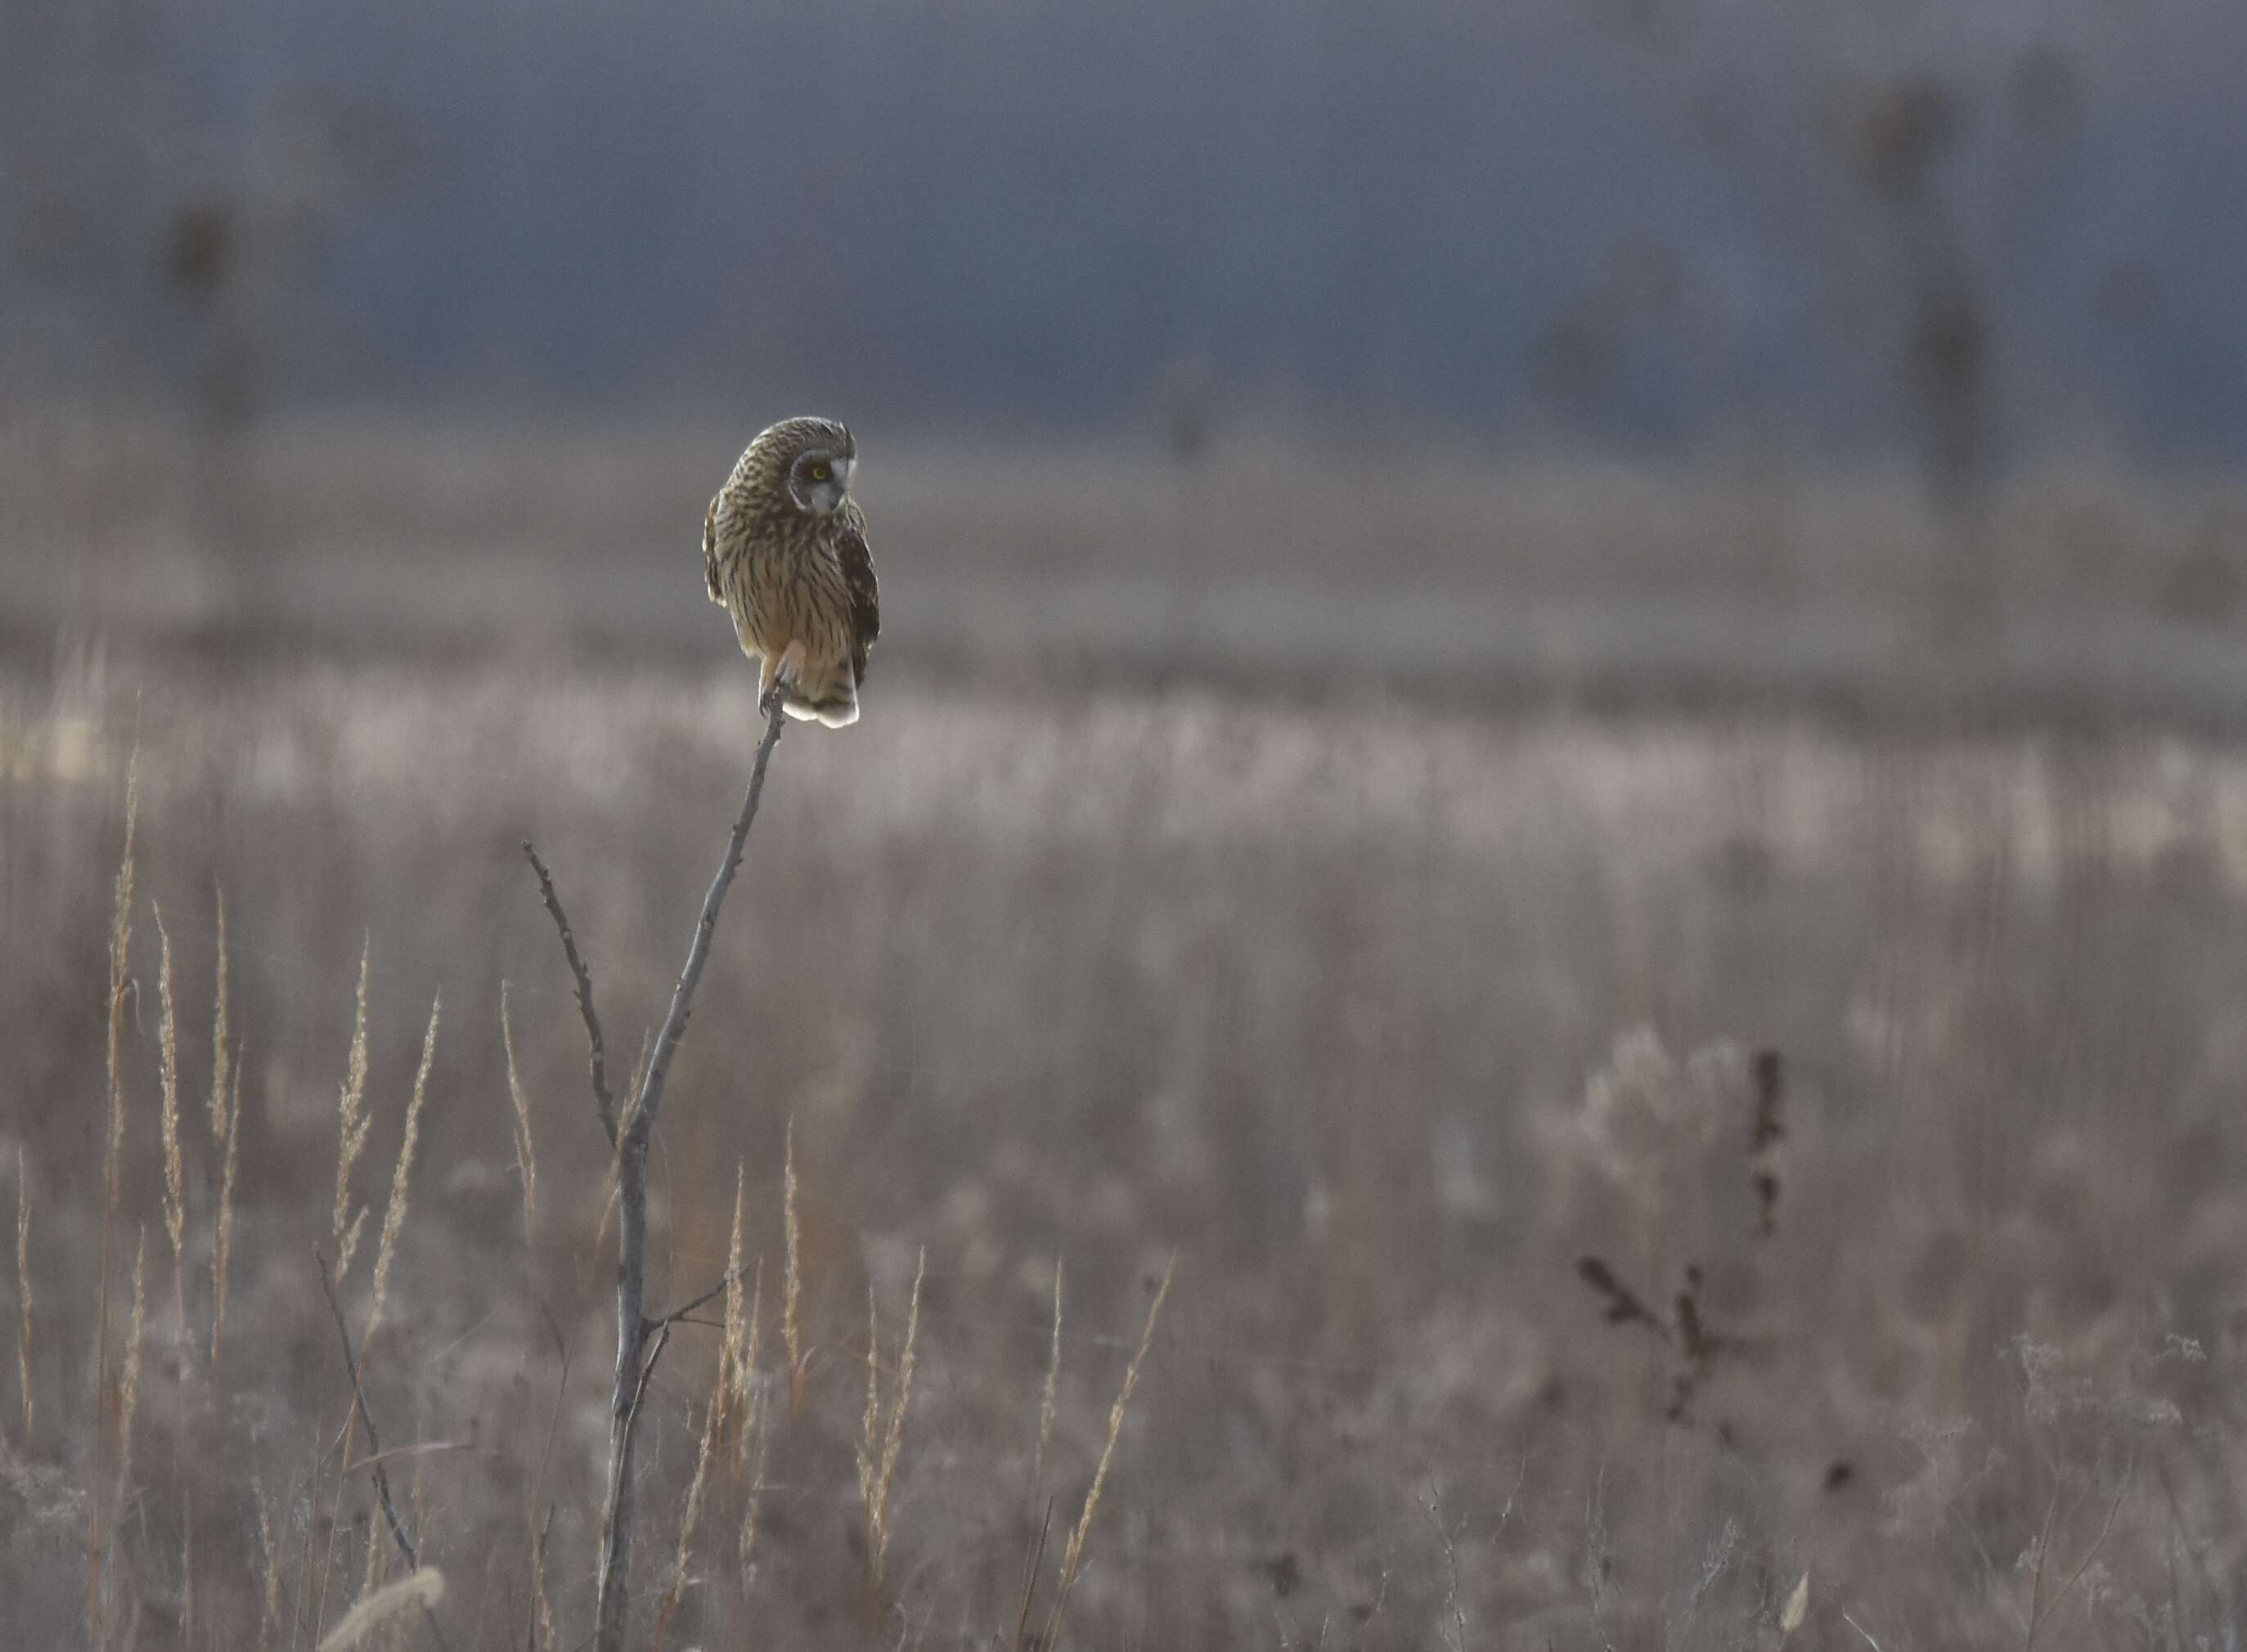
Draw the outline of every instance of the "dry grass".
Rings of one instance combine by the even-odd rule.
[[[215,891],[215,955],[211,1048],[211,1082],[207,1106],[214,1152],[219,1162],[219,1184],[213,1232],[211,1269],[212,1303],[210,1357],[215,1369],[222,1353],[229,1279],[234,1219],[234,1197],[240,1157],[240,1069],[231,1041],[227,916],[223,889]]]
[[[187,1332],[184,1253],[186,1217],[185,1175],[179,1134],[179,1060],[176,1011],[170,939],[163,925],[160,905],[152,903],[151,915],[159,936],[159,980],[160,1075],[160,1135],[164,1171],[163,1220],[174,1261],[175,1335],[184,1348]]]
[[[1029,1625],[1076,1645],[1329,1644],[1382,1652],[1497,1636],[1541,1648],[1879,1644],[2214,1644],[2235,1611],[2247,1154],[2230,1099],[2247,1078],[2231,1007],[2247,974],[2247,764],[2227,748],[2155,739],[1884,738],[1800,724],[1492,720],[1373,700],[1324,713],[1198,693],[984,696],[899,673],[859,729],[796,745],[760,829],[786,852],[743,873],[743,920],[714,954],[651,1166],[652,1303],[736,1280],[708,1325],[684,1322],[645,1399],[643,1504],[666,1541],[639,1626],[679,1644],[988,1646],[1014,1625],[1043,1509],[1058,1513]],[[532,829],[561,864],[611,868],[577,897],[618,1039],[661,1012],[681,898],[700,885],[754,722],[739,677],[558,676],[504,662],[449,676],[362,667],[165,680],[143,700],[133,886],[167,926],[118,939],[114,895],[139,666],[0,684],[0,886],[9,903],[0,1011],[24,1080],[0,1105],[17,1167],[18,1383],[0,1471],[0,1590],[27,1645],[85,1642],[89,1519],[99,1519],[106,1636],[314,1649],[394,1560],[361,1455],[338,1446],[351,1398],[306,1254],[363,1222],[365,1163],[405,1167],[348,1294],[355,1324],[387,1280],[364,1382],[417,1540],[454,1586],[438,1612],[454,1648],[570,1645],[588,1623],[613,1306],[595,1238],[611,1151],[591,1113],[571,986],[513,848]],[[190,1317],[232,1184],[234,1299],[218,1391],[167,1363],[160,1276],[153,1359],[101,1312],[103,1201],[113,1185],[116,1246],[180,1205]],[[228,1128],[165,1131],[210,1059]],[[869,1279],[878,1286],[872,1422],[858,1352]],[[762,1325],[758,1257],[775,1263],[775,1320]],[[420,1016],[442,996],[444,1061]],[[1440,1542],[1419,1500],[1440,1477]]]
[[[802,1285],[798,1194],[795,1142],[795,1122],[792,1115],[785,1126],[783,1146],[783,1200],[784,1266],[782,1301],[782,1338],[786,1358],[789,1416],[794,1416],[799,1410],[808,1371],[808,1354],[802,1342],[799,1311]]]
[[[17,1362],[20,1410],[24,1437],[28,1442],[36,1433],[36,1400],[32,1369],[35,1287],[31,1250],[31,1199],[24,1149],[19,1143],[17,1154],[17,1211],[16,1236]]]
[[[425,1568],[406,1578],[368,1592],[318,1644],[318,1652],[352,1652],[356,1649],[371,1645],[393,1626],[412,1620],[440,1605],[446,1595],[445,1576],[434,1568]]]
[[[688,1585],[695,1537],[700,1526],[711,1468],[727,1431],[728,1417],[751,1389],[754,1379],[753,1355],[747,1329],[748,1317],[741,1306],[746,1171],[737,1165],[734,1204],[725,1277],[725,1318],[716,1369],[711,1380],[693,1477],[686,1496],[671,1577],[658,1612],[654,1644],[660,1652]],[[745,1430],[741,1438],[745,1451],[748,1438]]]
[[[434,1062],[441,1011],[441,993],[432,1002],[419,1066],[416,1070],[376,1253],[367,1319],[362,1335],[362,1349],[372,1342],[384,1321],[392,1269],[400,1239],[405,1230],[409,1206],[411,1181],[420,1138],[420,1121],[428,1094],[428,1083]]]
[[[336,1258],[335,1273],[339,1286],[348,1276],[366,1212],[364,1206],[353,1211],[350,1179],[372,1125],[365,1103],[368,1069],[367,984],[372,947],[371,937],[362,945],[354,1006],[354,1019],[345,1075],[338,1093],[335,1201],[331,1241]]]
[[[1093,1524],[1128,1410],[1174,1276],[1175,1259],[1165,1267],[1149,1307],[1145,1325],[1109,1416],[1107,1431],[1089,1486],[1063,1552],[1055,1595],[1041,1646],[1051,1652],[1059,1647],[1069,1600],[1083,1571]]]
[[[879,1317],[874,1283],[869,1280],[867,1299],[866,1398],[857,1461],[858,1487],[864,1525],[870,1595],[879,1593],[890,1546],[891,1498],[901,1449],[905,1416],[912,1399],[922,1287],[925,1276],[925,1249],[918,1253],[903,1341],[886,1403],[883,1396],[879,1337]]]
[[[527,1258],[536,1252],[536,1164],[529,1103],[520,1078],[515,1048],[507,982],[501,982],[500,1018],[510,1103],[515,1128],[515,1145],[517,1173],[521,1180],[522,1230]]]
[[[1032,1458],[1030,1513],[1040,1519],[1046,1503],[1045,1481],[1048,1453],[1054,1425],[1062,1352],[1063,1264],[1057,1259],[1054,1267],[1051,1341],[1048,1362],[1039,1407],[1036,1444]]]
[[[103,1497],[99,1484],[106,1457],[123,1451],[115,1422],[120,1409],[111,1388],[109,1321],[113,1251],[119,1216],[123,1145],[126,1126],[124,1085],[120,1068],[130,967],[129,960],[139,795],[139,749],[136,742],[126,772],[124,843],[113,887],[113,906],[109,935],[109,974],[107,1000],[107,1123],[104,1144],[104,1183],[100,1237],[100,1269],[96,1305],[96,1409],[93,1451],[95,1485],[87,1498],[87,1633],[95,1652],[104,1646],[103,1562],[106,1545]]]

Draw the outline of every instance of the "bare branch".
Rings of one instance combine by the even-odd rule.
[[[382,1508],[396,1543],[410,1571],[419,1569],[415,1549],[405,1533],[393,1503],[376,1427],[365,1398],[359,1368],[344,1314],[331,1280],[326,1255],[316,1247],[314,1253],[322,1289],[338,1329],[345,1365],[351,1383],[355,1409],[367,1436],[371,1455],[360,1466],[371,1466]]]
[[[768,699],[766,728],[756,752],[743,803],[732,830],[727,853],[706,895],[688,954],[639,1089],[628,1130],[644,1144],[656,1122],[672,1059],[683,1035],[723,901],[744,856],[746,841],[759,806],[768,763],[784,724],[782,692],[779,686]]]
[[[529,839],[522,842],[522,850],[537,877],[543,901],[556,924],[565,955],[575,980],[577,998],[589,1038],[591,1081],[599,1119],[611,1143],[617,1141],[618,1130],[614,1098],[607,1080],[604,1040],[594,1004],[591,976],[577,945],[573,932],[557,894],[550,873]]]
[[[731,1270],[714,1286],[671,1312],[655,1316],[649,1322],[657,1327],[684,1322],[709,1323],[706,1321],[691,1321],[689,1318],[696,1310],[724,1294],[749,1273],[752,1265],[745,1263],[740,1267]]]
[[[782,693],[777,686],[760,704],[766,720],[742,802],[722,860],[707,890],[667,1012],[633,1093],[630,1112],[611,1132],[616,1149],[618,1221],[618,1356],[611,1397],[610,1476],[597,1591],[595,1644],[599,1652],[623,1652],[630,1599],[629,1570],[634,1525],[633,1447],[639,1407],[650,1374],[679,1316],[652,1321],[645,1313],[646,1250],[646,1159],[672,1061],[685,1030],[725,897],[741,863],[762,792],[770,757],[783,727]],[[591,1027],[590,989],[580,995]],[[614,1118],[612,1104],[604,1123]]]

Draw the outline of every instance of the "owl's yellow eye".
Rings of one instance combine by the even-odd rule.
[[[832,473],[830,466],[823,462],[810,468],[808,473],[810,479],[817,482],[823,482],[830,480]]]

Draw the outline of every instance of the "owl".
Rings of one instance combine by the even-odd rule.
[[[707,595],[729,611],[741,650],[759,664],[759,705],[764,706],[778,683],[788,715],[833,727],[851,725],[858,717],[858,692],[879,627],[878,590],[862,513],[847,494],[856,460],[855,440],[840,422],[801,416],[771,425],[750,443],[707,512],[703,545]]]

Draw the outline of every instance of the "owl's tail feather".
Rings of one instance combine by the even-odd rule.
[[[825,683],[813,686],[789,685],[782,709],[795,720],[817,722],[827,727],[843,727],[857,722],[859,713],[855,678],[846,666],[838,676]]]

